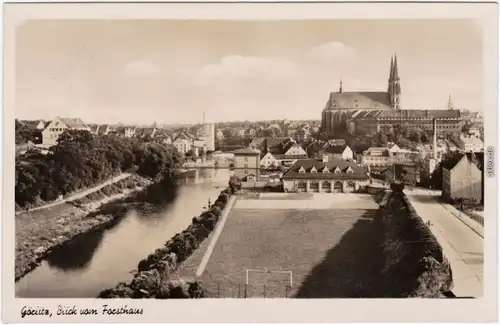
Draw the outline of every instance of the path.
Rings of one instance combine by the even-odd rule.
[[[61,200],[56,201],[51,203],[28,210],[28,211],[24,210],[16,212],[16,215],[22,214],[22,213],[35,211],[44,209],[48,208],[64,203],[85,197],[86,196],[101,189],[106,186],[119,181],[129,177],[133,174],[127,173],[123,173],[99,185],[83,191]]]
[[[483,260],[484,248],[483,239],[479,233],[464,221],[460,219],[456,212],[439,202],[435,192],[424,189],[410,188],[404,190],[405,193],[417,212],[424,222],[429,221],[432,223],[431,230],[443,248],[444,253],[450,262],[452,267],[453,277],[455,286],[453,292],[456,296],[481,297],[483,294],[483,274],[484,264]]]
[[[236,200],[236,195],[232,195],[230,198],[221,216],[221,219],[219,223],[216,227],[214,234],[199,266],[196,272],[196,276],[199,277],[203,274],[204,271],[216,244],[219,237],[224,227],[225,223],[234,204]]]

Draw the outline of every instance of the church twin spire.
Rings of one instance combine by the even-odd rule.
[[[388,81],[388,93],[390,97],[391,104],[394,109],[400,109],[400,99],[401,91],[399,73],[398,71],[397,56],[395,53],[391,58],[390,75]]]

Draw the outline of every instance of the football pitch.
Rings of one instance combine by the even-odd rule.
[[[187,263],[197,264],[198,277],[201,281],[207,297],[220,298],[281,298],[290,297],[305,298],[348,297],[370,296],[371,277],[370,272],[377,272],[380,260],[379,248],[382,238],[381,230],[374,218],[377,206],[369,196],[359,195],[359,201],[352,194],[347,201],[339,199],[342,195],[331,195],[336,198],[328,201],[339,200],[339,208],[335,209],[311,200],[298,207],[297,200],[280,200],[280,204],[271,204],[269,200],[239,200],[222,223],[219,234],[208,239],[200,249],[199,255]],[[205,261],[200,271],[199,263],[203,257]],[[372,200],[372,204],[367,203],[367,196]],[[287,202],[293,208],[285,209]],[[350,209],[346,203],[350,203]]]

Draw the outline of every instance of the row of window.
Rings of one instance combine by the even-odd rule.
[[[330,172],[328,168],[324,167],[321,172],[324,173],[328,173]],[[316,168],[314,167],[308,172],[312,173],[316,173],[318,172]],[[336,167],[334,170],[334,173],[341,173],[341,172],[340,168]],[[306,173],[306,171],[302,166],[299,170],[299,173]],[[346,173],[353,173],[353,171],[350,166],[348,168],[346,171]]]
[[[310,182],[309,185],[310,188],[319,188],[319,182]],[[322,188],[330,188],[330,185],[331,183],[327,181],[324,181],[322,184]],[[296,185],[300,188],[305,188],[307,187],[307,183],[305,182],[300,182]],[[355,184],[352,180],[347,183],[347,187],[350,188],[355,188]],[[334,188],[342,188],[342,186],[343,186],[341,182],[335,182],[334,184]]]
[[[65,130],[64,128],[50,128],[50,131],[53,132],[61,132]]]

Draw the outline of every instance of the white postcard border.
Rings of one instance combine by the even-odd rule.
[[[41,299],[14,299],[14,242],[14,178],[14,132],[15,28],[28,19],[246,19],[416,19],[477,19],[482,22],[484,39],[484,81],[485,89],[483,106],[485,114],[485,146],[498,147],[498,56],[497,5],[484,3],[390,3],[335,3],[226,3],[208,4],[196,3],[146,4],[128,3],[84,4],[80,3],[64,4],[4,4],[4,35],[3,124],[2,250],[3,254],[2,281],[2,319],[6,322],[47,322],[51,323],[86,322],[280,322],[369,322],[377,321],[426,322],[472,322],[495,321],[497,316],[497,238],[498,220],[493,217],[498,215],[497,178],[485,178],[486,194],[485,214],[489,216],[485,222],[485,280],[484,297],[480,299],[442,299],[436,300],[414,299],[245,299],[157,300]],[[20,310],[24,305],[48,307],[54,310],[58,304],[74,304],[81,308],[100,308],[105,304],[116,307],[127,305],[133,308],[143,308],[144,314],[133,316],[93,316],[37,317],[21,318]]]

